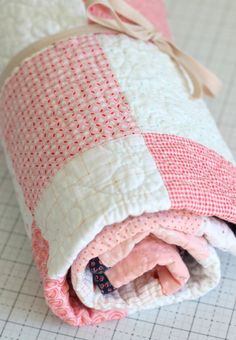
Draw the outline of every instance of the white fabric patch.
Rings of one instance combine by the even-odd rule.
[[[153,132],[165,134],[171,134],[183,137],[188,138],[209,148],[217,152],[223,156],[228,160],[234,163],[234,159],[229,149],[223,139],[204,101],[202,100],[192,100],[187,85],[188,81],[182,75],[176,66],[167,55],[161,52],[155,45],[130,38],[124,35],[98,35],[99,41],[119,82],[120,86],[124,92],[129,102],[131,109],[137,120],[142,132]]]
[[[59,32],[71,28],[85,25],[87,22],[83,0],[71,0],[69,1],[61,0],[1,0],[0,21],[0,73],[13,56],[28,45],[46,36],[58,33]]]
[[[153,212],[170,209],[170,202],[168,194],[154,160],[150,154],[141,136],[131,136],[108,142],[91,149],[70,161],[56,174],[51,183],[44,192],[36,209],[36,224],[41,229],[43,237],[49,242],[48,276],[52,278],[58,278],[65,274],[80,251],[102,230],[104,226],[123,221],[129,216],[138,216],[145,212]]]

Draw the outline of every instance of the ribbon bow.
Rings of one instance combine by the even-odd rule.
[[[129,5],[123,0],[86,0],[87,11],[87,15],[90,20],[100,26],[105,27],[112,31],[123,33],[135,38],[154,43],[161,51],[169,55],[178,65],[182,67],[191,79],[193,86],[192,98],[195,99],[202,97],[204,93],[209,96],[215,96],[221,86],[220,80],[210,71],[196,60],[179,49],[170,41],[162,36],[161,32],[157,31],[156,27],[151,23],[139,12]],[[93,13],[95,6],[102,6],[109,14],[110,19],[98,16]]]

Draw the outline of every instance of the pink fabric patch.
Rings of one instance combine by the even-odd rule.
[[[178,136],[153,133],[143,133],[147,147],[155,159],[157,167],[161,174],[168,191],[171,202],[171,209],[184,210],[190,211],[199,215],[208,216],[216,216],[224,220],[236,223],[236,167],[214,151],[192,141]]]
[[[99,258],[103,264],[107,267],[112,267],[114,266],[120,261],[130,254],[130,253],[135,246],[137,244],[141,241],[147,236],[149,235],[149,231],[145,231],[147,232],[138,232],[131,238],[124,241],[122,240],[120,244],[115,244],[115,246],[111,249],[99,255]],[[119,237],[121,237],[122,231],[120,234],[119,232]],[[106,235],[104,232],[103,236],[106,237]],[[103,233],[103,229],[102,232],[100,233]]]
[[[127,0],[127,4],[128,3],[136,9],[143,15],[152,23],[163,33],[165,37],[170,38],[171,38],[171,35],[168,22],[167,20],[166,9],[163,0],[150,0],[146,1],[142,0]]]
[[[127,3],[137,10],[151,22],[157,29],[163,33],[165,37],[170,38],[171,36],[169,27],[167,19],[165,6],[163,0],[150,0],[146,1],[142,0],[126,0]],[[109,13],[105,10],[103,6],[97,5],[92,8],[91,7],[91,12],[96,15],[103,18],[110,18],[110,17]],[[86,3],[86,0],[83,1]]]
[[[76,155],[105,141],[112,140],[133,134],[140,134],[139,130],[132,115],[127,101],[110,67],[105,55],[98,42],[95,35],[85,35],[60,42],[24,62],[18,71],[5,86],[0,105],[0,118],[4,137],[18,181],[22,188],[27,206],[33,211],[43,190],[49,181],[66,162]]]

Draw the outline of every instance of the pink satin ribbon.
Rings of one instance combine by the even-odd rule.
[[[205,67],[190,56],[186,54],[175,46],[172,42],[167,39],[158,31],[154,25],[150,22],[140,13],[123,0],[86,0],[87,11],[87,15],[91,22],[95,23],[110,30],[126,34],[134,38],[152,42],[163,52],[167,54],[187,73],[193,84],[193,91],[191,97],[195,99],[202,97],[204,94],[210,96],[215,96],[221,87],[221,82],[214,74]],[[100,17],[93,13],[96,6],[102,6],[109,15],[109,18]]]

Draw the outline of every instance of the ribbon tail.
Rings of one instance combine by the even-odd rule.
[[[197,99],[201,97],[203,93],[208,96],[216,96],[222,86],[222,84],[218,77],[204,66],[193,58],[180,50],[171,42],[167,41],[168,45],[170,46],[171,50],[170,56],[174,58],[178,64],[182,66],[189,76],[193,84],[194,89],[192,95],[192,99]]]

